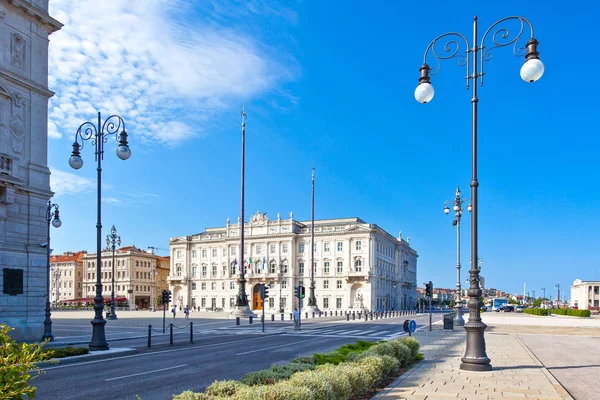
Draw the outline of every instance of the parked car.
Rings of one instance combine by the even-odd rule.
[[[515,312],[519,313],[523,312],[523,308],[526,308],[524,307],[518,306],[515,308]]]
[[[497,312],[513,312],[514,310],[514,306],[508,305],[504,305],[494,310]]]

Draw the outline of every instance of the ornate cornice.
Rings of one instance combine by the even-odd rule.
[[[4,3],[16,7],[20,10],[30,19],[34,20],[39,23],[46,28],[49,34],[61,29],[64,25],[57,20],[53,18],[49,15],[47,11],[41,9],[35,6],[29,2],[24,0],[0,0],[0,3]]]

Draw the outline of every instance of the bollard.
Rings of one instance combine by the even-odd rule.
[[[240,323],[240,317],[236,317],[236,325],[238,325],[239,327]]]
[[[148,325],[148,336],[147,347],[150,348],[151,348],[151,332],[152,326],[150,325]]]
[[[273,313],[271,316],[271,321],[275,321],[275,316]]]
[[[323,317],[322,316],[322,312],[320,310],[319,314],[319,318]]]
[[[190,343],[193,343],[193,322],[190,322]]]
[[[293,313],[290,313],[290,320],[293,320]]]
[[[327,317],[327,311],[324,312],[325,315],[323,316]]]
[[[315,313],[313,310],[312,315],[313,320],[315,317]]]
[[[365,319],[364,317],[365,321],[368,321],[368,314],[366,311],[364,314]]]
[[[251,316],[249,316],[249,324],[253,324],[253,317]]]
[[[354,312],[352,314],[352,320],[355,320],[356,318],[356,316]]]
[[[281,313],[281,321],[284,321],[284,315],[285,314]]]
[[[350,319],[350,315],[348,314],[346,314],[346,320],[349,321]]]
[[[305,318],[308,319],[309,317],[309,315],[307,311],[305,314]]]
[[[173,326],[172,322],[169,326],[170,332],[170,345],[173,345]]]

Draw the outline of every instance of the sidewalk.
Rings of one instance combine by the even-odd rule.
[[[516,335],[485,333],[487,355],[491,358],[493,369],[489,372],[472,372],[459,370],[460,360],[464,354],[466,337],[464,328],[458,327],[453,331],[443,331],[440,326],[434,326],[434,330],[417,332],[414,336],[421,344],[420,352],[424,354],[424,360],[408,371],[372,399],[406,399],[410,400],[461,399],[475,400],[482,399],[551,399],[556,400],[572,398],[521,341]]]

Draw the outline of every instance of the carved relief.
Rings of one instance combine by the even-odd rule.
[[[260,211],[258,211],[254,214],[253,214],[250,220],[251,223],[264,223],[268,221],[268,218],[267,213],[265,213],[261,214]]]
[[[11,33],[10,42],[11,64],[21,68],[25,68],[26,41],[20,34],[16,33]]]
[[[13,152],[18,155],[22,152],[25,140],[25,125],[20,115],[16,115],[11,121],[9,125],[9,129],[11,133],[11,143]]]

